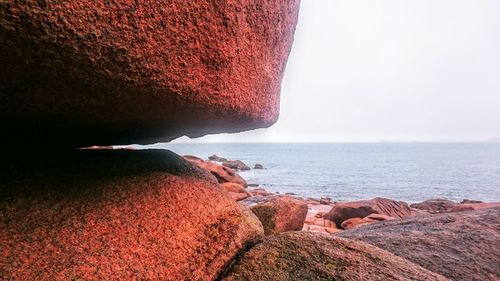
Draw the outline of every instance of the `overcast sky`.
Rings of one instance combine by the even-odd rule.
[[[226,134],[203,137],[195,141],[220,142],[257,142],[362,141],[396,140],[401,141],[482,141],[500,138],[500,0],[352,0],[302,0],[300,14],[294,42],[282,85],[280,118],[278,122],[270,128],[230,135]]]

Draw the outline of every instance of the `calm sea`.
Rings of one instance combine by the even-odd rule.
[[[262,164],[267,169],[246,171],[239,173],[250,183],[256,183],[270,191],[283,193],[290,192],[306,197],[330,197],[337,201],[352,200],[376,197],[385,197],[413,202],[434,198],[444,198],[454,200],[461,200],[465,198],[489,201],[500,201],[500,143],[329,143],[315,144],[280,143],[260,144],[157,144],[151,147],[169,149],[181,155],[190,154],[205,158],[213,154],[232,159],[239,159],[252,166],[256,163]]]

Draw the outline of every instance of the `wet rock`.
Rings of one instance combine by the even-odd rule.
[[[239,160],[227,160],[222,163],[223,166],[236,170],[240,170],[242,171],[246,170],[250,170],[250,167],[248,166],[243,162]]]
[[[261,164],[255,164],[254,167],[254,169],[264,169],[263,165]]]
[[[247,182],[240,176],[232,169],[223,166],[213,162],[207,161],[195,156],[185,155],[183,158],[209,172],[216,177],[217,181],[220,183],[230,182],[239,184],[246,188]]]
[[[227,161],[227,159],[222,157],[216,156],[218,155],[213,154],[213,155],[208,157],[208,160],[218,162],[222,162]]]
[[[348,202],[336,203],[329,213],[328,218],[336,223],[338,227],[341,227],[341,223],[350,218],[363,218],[371,214],[380,214],[398,218],[408,217],[414,215],[414,213],[406,202],[399,201],[383,198],[373,198],[375,199]]]
[[[307,232],[289,232],[266,237],[264,241],[258,244],[245,253],[227,273],[223,280],[273,280],[277,281],[300,280],[316,281],[331,280],[433,280],[439,281],[447,279],[429,271],[407,260],[398,257],[386,251],[362,242],[339,238],[334,236]]]
[[[303,200],[290,196],[275,196],[271,197],[265,197],[260,202],[249,205],[250,208],[254,214],[258,217],[262,224],[266,235],[282,232],[298,230],[302,229],[308,210],[307,203]]]
[[[500,252],[497,247],[500,243],[500,207],[496,207],[474,211],[456,213],[436,214],[429,214],[425,216],[388,221],[342,232],[336,235],[367,242],[414,262],[429,270],[439,273],[453,280],[497,280],[500,276]]]
[[[262,226],[254,214],[230,199],[210,174],[169,151],[149,150],[78,150],[65,152],[64,156],[53,152],[22,157],[18,155],[0,164],[0,240],[2,255],[0,259],[0,279],[11,280],[132,280],[137,278],[155,280],[213,280],[245,248],[259,240],[263,234]]]

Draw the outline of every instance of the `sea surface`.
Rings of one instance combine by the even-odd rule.
[[[305,197],[330,197],[336,201],[343,201],[384,197],[413,202],[434,198],[442,198],[460,201],[465,198],[487,201],[500,201],[500,143],[300,143],[190,144],[155,144],[148,147],[169,149],[181,155],[195,155],[205,159],[213,154],[232,159],[240,159],[252,167],[256,163],[262,164],[266,169],[239,172],[248,182],[257,184],[272,192],[286,193],[290,192]]]

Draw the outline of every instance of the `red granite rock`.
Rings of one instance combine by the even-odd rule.
[[[271,197],[261,197],[260,201],[249,205],[250,208],[254,214],[258,217],[262,224],[266,235],[282,232],[298,230],[302,229],[308,210],[307,203],[303,200],[290,196],[275,196]]]
[[[276,235],[267,236],[262,243],[257,244],[242,256],[222,280],[270,280],[277,281],[300,280],[316,281],[331,280],[419,280],[428,280],[443,281],[448,279],[427,270],[407,260],[398,257],[386,251],[362,242],[339,238],[332,235],[325,235],[307,232],[289,232]]]
[[[248,186],[247,185],[246,181],[240,176],[234,170],[224,166],[208,161],[202,159],[195,156],[185,155],[183,158],[190,162],[209,172],[216,177],[219,183],[224,183],[228,182],[240,184],[244,187]]]
[[[366,218],[359,218],[355,217],[346,220],[341,223],[341,225],[342,229],[347,230],[355,228],[376,222],[378,222],[379,221],[375,220],[365,217]]]
[[[409,205],[413,208],[425,211],[431,213],[436,213],[449,212],[451,209],[459,204],[453,201],[444,199],[431,199],[418,203],[416,203]]]
[[[251,196],[253,196],[241,185],[236,183],[232,183],[228,182],[226,183],[221,183],[220,186],[229,193],[229,194],[234,200],[239,201],[247,198]]]
[[[0,7],[0,128],[10,136],[1,140],[11,145],[39,144],[45,146],[75,147],[168,141],[183,135],[195,137],[209,133],[234,132],[269,126],[278,118],[280,85],[291,46],[299,8],[299,0],[189,1],[179,0],[124,1],[64,0],[2,1]]]
[[[361,240],[391,252],[398,256],[405,258],[427,269],[445,276],[453,280],[495,281],[500,279],[500,251],[498,247],[500,243],[500,207],[494,207],[475,211],[440,214],[429,214],[412,218],[388,221],[341,232],[337,235],[348,238]]]
[[[213,280],[228,266],[241,250],[258,241],[263,234],[262,226],[256,217],[248,210],[240,206],[228,197],[211,175],[170,152],[164,151],[96,150],[80,150],[61,156],[52,154],[40,155],[0,163],[0,177],[2,184],[0,188],[0,279],[5,280]]]
[[[371,214],[380,214],[398,218],[407,217],[413,215],[414,213],[406,202],[399,201],[383,198],[376,198],[369,200],[364,200],[348,202],[336,203],[335,205],[328,214],[328,218],[336,223],[339,228],[342,222],[351,218],[363,218]]]

